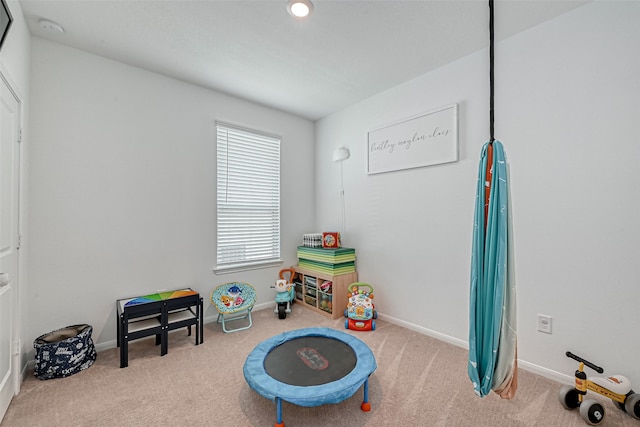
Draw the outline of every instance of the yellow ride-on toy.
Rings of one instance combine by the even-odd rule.
[[[566,385],[561,388],[559,394],[559,401],[565,409],[573,409],[578,408],[581,416],[589,425],[600,425],[604,419],[605,411],[603,406],[597,399],[585,398],[587,390],[597,393],[611,399],[615,406],[640,420],[640,394],[635,393],[631,388],[631,383],[626,377],[619,375],[607,377],[593,377],[588,379],[584,369],[585,365],[601,374],[604,370],[600,367],[567,351],[566,356],[579,362],[579,366],[575,373],[575,387]]]

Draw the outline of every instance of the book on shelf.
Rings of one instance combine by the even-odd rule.
[[[343,274],[352,273],[356,271],[355,265],[355,261],[352,261],[340,263],[327,263],[316,261],[303,259],[299,259],[298,264],[301,267],[313,271],[334,275],[338,275]]]
[[[313,248],[302,246],[298,246],[297,253],[298,258],[301,259],[320,262],[328,264],[337,264],[355,261],[356,258],[355,249],[351,248],[337,248],[333,249],[319,248]]]

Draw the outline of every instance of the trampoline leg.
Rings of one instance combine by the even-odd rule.
[[[285,425],[282,420],[282,400],[278,397],[276,397],[277,420],[277,421],[274,427],[285,427]]]
[[[369,412],[371,410],[371,406],[369,402],[368,401],[368,378],[366,379],[364,383],[364,399],[361,405],[361,410],[365,412]]]

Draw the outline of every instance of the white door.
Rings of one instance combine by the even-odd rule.
[[[18,389],[19,359],[14,354],[15,326],[17,322],[18,263],[19,229],[18,219],[19,211],[19,167],[20,161],[19,134],[20,124],[19,101],[0,73],[0,419],[1,421],[11,400]]]

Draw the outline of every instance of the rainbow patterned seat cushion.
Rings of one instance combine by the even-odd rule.
[[[180,290],[161,292],[147,295],[125,300],[120,300],[123,307],[125,307],[152,302],[160,301],[192,295],[198,294],[197,292],[190,289],[182,289]]]

